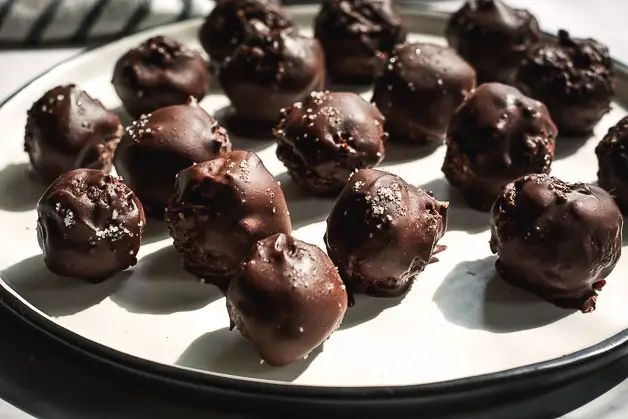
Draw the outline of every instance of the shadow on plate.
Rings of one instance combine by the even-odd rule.
[[[310,194],[294,182],[286,171],[277,176],[277,180],[281,183],[281,187],[287,202],[291,217],[293,230],[315,223],[326,220],[333,207],[335,202],[335,198],[326,198],[316,197]]]
[[[142,239],[142,244],[147,244],[159,241],[170,238],[167,226],[164,220],[152,217],[147,217],[146,222],[146,227],[145,227]]]
[[[46,191],[47,187],[33,179],[29,174],[29,163],[23,163],[21,164],[10,164],[0,171],[0,209],[15,212],[21,212],[31,210],[35,208],[40,197]]]
[[[326,84],[325,88],[333,92],[349,92],[357,94],[362,96],[365,100],[370,101],[372,97],[373,84],[361,84],[355,85],[341,84],[330,82]]]
[[[226,327],[202,335],[188,347],[175,363],[178,365],[218,373],[234,375],[234,376],[291,382],[299,377],[322,350],[320,347],[313,351],[307,358],[282,367],[274,367],[262,362],[258,354],[251,343],[245,340],[237,330],[230,331]]]
[[[270,126],[268,136],[257,138],[247,138],[248,136],[241,134],[241,131],[246,131],[246,128],[242,128],[234,127],[232,122],[233,112],[232,106],[228,105],[216,111],[213,116],[218,120],[218,122],[228,130],[233,150],[243,150],[252,151],[257,153],[275,144],[275,139],[270,131],[271,130]],[[246,124],[246,122],[241,122],[242,124]]]
[[[133,273],[115,293],[111,295],[111,299],[119,306],[132,313],[161,314],[169,314],[177,312],[197,310],[222,297],[222,292],[215,286],[202,283],[194,276],[182,268],[179,255],[173,246],[167,246],[142,258],[132,272]]]
[[[111,109],[111,112],[115,113],[120,119],[123,126],[125,128],[129,126],[133,123],[134,119],[131,115],[129,115],[125,108],[122,105],[117,108]]]
[[[441,147],[444,146],[442,142],[435,142],[422,146],[415,146],[398,142],[388,141],[386,144],[386,154],[382,164],[407,162],[421,159],[432,154]]]
[[[565,137],[559,136],[556,141],[555,150],[555,160],[566,158],[578,152],[580,148],[582,148],[591,137],[590,136],[578,137]]]
[[[559,308],[527,292],[511,286],[497,276],[494,267],[495,255],[484,259],[472,261],[465,261],[458,263],[446,277],[435,293],[433,299],[447,320],[455,324],[471,329],[484,330],[497,333],[505,333],[538,328],[555,322],[576,312],[576,310],[568,310]]]
[[[354,295],[355,302],[354,306],[348,308],[340,328],[340,330],[348,329],[357,326],[374,319],[388,309],[399,305],[405,297],[405,295],[400,297],[392,298],[377,298],[364,295]]]
[[[122,283],[132,274],[129,270],[121,272],[98,284],[93,284],[77,279],[58,276],[49,271],[45,265],[42,254],[24,260],[4,270],[0,274],[5,281],[21,296],[34,306],[51,317],[58,317],[76,314],[98,304],[121,287]]]

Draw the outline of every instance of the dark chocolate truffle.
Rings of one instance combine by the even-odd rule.
[[[147,214],[161,217],[174,191],[175,178],[177,173],[193,164],[210,160],[231,149],[231,144],[226,130],[211,116],[198,106],[195,100],[191,99],[188,104],[168,107],[160,109],[151,114],[144,115],[127,128],[115,155],[115,166],[118,173],[137,194],[143,203]]]
[[[346,184],[351,174],[359,169],[372,167],[380,162],[384,156],[384,142],[387,136],[383,128],[384,118],[376,108],[355,93],[326,92],[313,92],[302,102],[298,102],[287,110],[275,133],[278,141],[277,156],[286,166],[293,179],[300,185],[315,195],[337,195]]]
[[[233,327],[237,328],[246,339],[250,340],[264,361],[273,366],[282,366],[307,357],[309,353],[323,343],[340,326],[346,310],[348,300],[346,290],[333,264],[321,249],[314,245],[303,242],[285,234],[277,234],[257,242],[248,258],[242,265],[239,273],[230,284],[227,296],[227,307]]]
[[[613,270],[621,255],[623,219],[619,209],[610,195],[599,187],[582,183],[570,184],[544,174],[534,174],[521,177],[506,186],[495,202],[491,212],[491,251],[499,255],[495,268],[503,279],[515,286],[528,290],[561,307],[579,309],[585,312],[594,311],[598,291],[606,284],[605,279]]]
[[[222,155],[214,160],[194,165],[180,172],[176,181],[175,192],[166,211],[166,221],[175,246],[182,256],[185,267],[197,276],[218,286],[226,291],[229,280],[235,273],[239,265],[248,255],[254,243],[276,233],[291,233],[291,224],[287,204],[279,184],[268,171],[255,153],[244,151],[233,151]]]
[[[436,201],[432,195],[392,174],[372,169],[363,169],[354,174],[338,198],[328,218],[325,239],[329,256],[339,269],[340,274],[350,293],[363,293],[377,297],[396,297],[404,294],[410,289],[415,275],[421,273],[429,262],[437,244],[446,231],[448,203]]]
[[[541,103],[525,96],[516,88],[497,83],[489,83],[479,86],[457,111],[450,124],[447,139],[447,151],[442,170],[451,184],[461,189],[464,196],[470,206],[481,211],[489,211],[493,203],[505,185],[518,177],[532,173],[549,173],[554,156],[555,139],[557,135],[557,130],[545,106]]]
[[[112,83],[124,106],[130,115],[136,118],[143,114],[149,113],[163,107],[181,104],[185,103],[191,95],[200,101],[207,93],[210,81],[207,64],[198,52],[191,50],[174,40],[162,36],[158,36],[149,39],[138,47],[129,51],[119,59],[115,67]]]
[[[227,126],[233,133],[257,136],[272,136],[272,129],[281,119],[281,110],[306,97],[310,92],[322,89],[324,84],[324,56],[318,41],[300,35],[294,31],[272,31],[263,36],[250,38],[238,47],[232,56],[225,61],[219,75],[223,90],[230,100],[237,116]]]
[[[325,52],[327,70],[331,79],[339,83],[352,84],[367,84],[372,82],[382,74],[387,60],[395,45],[405,41],[407,33],[393,0],[324,0],[315,21],[315,37],[320,40]]]
[[[561,134],[568,136],[580,136],[589,135],[597,123],[610,109],[611,100],[616,90],[616,79],[612,60],[606,47],[592,39],[572,39],[566,31],[561,30],[555,43],[541,43],[529,50],[519,70],[516,83],[523,93],[543,102],[547,107]]]
[[[391,140],[419,144],[443,141],[450,120],[456,109],[475,87],[475,71],[453,49],[430,44],[417,44],[401,45],[397,47],[389,61],[383,76],[377,80],[372,100],[386,118],[386,129],[389,133]]]
[[[623,214],[628,214],[628,117],[625,117],[612,127],[598,145],[595,151],[599,162],[598,181],[599,186],[610,192],[615,199]]]
[[[539,25],[535,17],[526,10],[511,8],[499,0],[468,0],[459,11],[453,14],[449,21],[445,32],[449,45],[457,50],[459,54],[476,69],[479,84],[487,82],[499,82],[510,84],[514,81],[515,74],[525,54],[540,38],[540,32]]]
[[[281,30],[290,28],[294,26],[290,18],[285,14],[277,0],[219,0],[208,16],[201,28],[199,36],[201,44],[212,60],[220,62],[231,55],[246,38],[259,35],[250,21],[255,20],[269,30]]]
[[[76,168],[86,168],[99,169],[109,173],[112,166],[113,155],[122,134],[120,119],[113,113],[108,111],[99,100],[94,99],[74,85],[57,86],[48,92],[34,104],[28,112],[25,133],[25,150],[29,155],[33,175],[43,182],[49,184],[62,174]]]
[[[99,282],[137,263],[136,257],[139,247],[145,223],[144,211],[140,202],[131,190],[119,179],[100,170],[86,169],[77,169],[64,174],[54,181],[38,202],[37,210],[38,214],[37,229],[38,242],[43,252],[45,262],[49,270],[58,275],[78,278],[93,282]]]

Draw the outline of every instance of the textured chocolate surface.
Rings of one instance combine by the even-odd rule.
[[[338,267],[340,274],[351,293],[364,293],[379,297],[393,297],[405,294],[409,289],[416,275],[423,271],[429,262],[438,241],[446,232],[448,203],[437,201],[428,193],[391,174],[373,169],[363,169],[356,173],[341,193],[328,219],[325,240],[330,257]]]
[[[397,46],[389,61],[383,76],[377,80],[372,100],[386,118],[385,128],[389,132],[391,140],[419,144],[425,144],[431,142],[439,142],[444,140],[448,124],[455,110],[475,87],[475,70],[452,49],[431,44],[414,43]]]
[[[100,170],[86,169],[77,169],[64,174],[51,184],[38,203],[37,235],[39,244],[43,252],[45,262],[50,271],[59,275],[78,278],[93,282],[99,282],[116,273],[136,264],[136,259],[145,223],[145,218],[141,203],[130,189],[119,179]]]
[[[384,118],[376,108],[354,93],[326,92],[313,92],[304,100],[295,104],[286,110],[284,117],[275,132],[278,141],[277,156],[284,163],[293,179],[300,185],[315,195],[337,195],[346,184],[351,174],[359,169],[372,167],[383,159],[385,153],[384,144],[388,134],[384,132]]]
[[[456,49],[460,55],[476,69],[479,84],[487,82],[499,82],[509,84],[513,82],[518,68],[527,51],[540,40],[540,32],[539,25],[535,17],[526,10],[511,8],[499,0],[469,0],[450,19],[446,28],[445,34],[450,46]]]
[[[590,134],[593,128],[610,109],[610,104],[616,90],[616,78],[611,57],[607,48],[593,39],[582,39],[572,38],[566,31],[560,30],[557,42],[549,42],[538,44],[527,53],[518,73],[516,84],[522,92],[544,103],[547,107],[561,134],[569,136],[582,136]]]
[[[187,104],[162,108],[151,114],[144,115],[127,128],[115,155],[115,166],[118,173],[140,198],[148,214],[163,218],[163,212],[173,193],[176,173],[194,164],[210,160],[231,149],[231,145],[227,132],[215,119],[200,108],[193,98]]]
[[[166,211],[166,221],[175,246],[181,255],[186,268],[197,276],[218,286],[226,291],[230,279],[235,273],[239,265],[248,255],[254,243],[276,233],[291,233],[291,223],[286,202],[279,184],[268,171],[255,153],[244,151],[233,151],[222,155],[214,160],[194,165],[180,172],[176,181],[175,192]]]
[[[464,103],[457,111],[450,124],[447,139],[447,152],[442,170],[451,184],[460,188],[470,206],[481,211],[489,211],[494,201],[505,185],[518,177],[532,173],[549,173],[554,156],[555,141],[557,130],[545,106],[541,103],[525,96],[516,88],[497,83],[487,83],[480,86]]]
[[[119,59],[115,67],[112,82],[125,108],[131,116],[137,118],[144,114],[152,112],[160,108],[185,103],[191,95],[200,101],[209,89],[210,78],[207,64],[198,52],[191,50],[174,40],[160,35],[149,39],[138,47],[129,51]]]
[[[500,255],[495,267],[502,278],[513,285],[528,290],[549,301],[566,308],[576,308],[586,312],[594,310],[598,291],[606,284],[605,279],[613,270],[621,255],[623,219],[619,209],[609,194],[598,186],[583,184],[569,184],[544,174],[535,174],[519,178],[505,187],[496,201],[491,212],[491,251]]]
[[[303,242],[285,234],[277,234],[256,243],[249,257],[242,265],[239,275],[234,278],[230,285],[227,296],[227,307],[233,327],[237,328],[246,339],[250,340],[264,361],[273,366],[282,366],[307,357],[309,353],[323,343],[340,326],[347,307],[347,295],[345,287],[333,264],[321,249],[314,245]]]
[[[608,132],[595,149],[599,164],[598,177],[598,185],[610,192],[615,199],[618,205],[624,214],[628,214],[628,117],[625,117],[614,126],[610,128]]]
[[[387,60],[395,45],[405,41],[407,33],[393,0],[324,0],[315,21],[315,36],[321,43],[325,51],[327,70],[331,79],[339,83],[354,84],[371,83],[382,74]]]
[[[49,184],[62,174],[76,168],[89,168],[110,171],[114,152],[122,134],[120,120],[114,113],[110,112],[98,101],[74,85],[66,85],[53,88],[35,103],[28,112],[25,133],[25,150],[29,156],[33,175],[43,182]]]

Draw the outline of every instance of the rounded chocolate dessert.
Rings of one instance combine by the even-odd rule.
[[[421,273],[429,262],[437,244],[446,231],[448,203],[437,201],[432,195],[394,175],[373,169],[363,169],[354,174],[338,198],[328,218],[325,239],[329,256],[338,268],[340,274],[350,293],[363,293],[377,297],[395,297],[403,295],[410,289],[415,275]]]
[[[106,172],[111,171],[113,155],[122,134],[123,129],[119,118],[113,113],[108,111],[99,100],[93,98],[74,85],[57,86],[44,94],[28,111],[25,132],[25,150],[29,155],[32,174],[42,182],[49,184],[64,173],[77,168],[89,168],[102,170]]]
[[[561,307],[579,309],[585,313],[595,310],[597,293],[606,283],[607,276],[613,271],[621,255],[623,218],[619,209],[611,196],[600,187],[580,183],[570,184],[544,174],[534,174],[521,177],[506,186],[495,202],[491,212],[491,250],[500,256],[495,265],[500,276],[512,285],[525,289]]]
[[[450,183],[460,189],[469,205],[473,208],[482,211],[488,211],[504,186],[516,178],[531,173],[549,173],[551,164],[554,158],[555,140],[558,132],[545,106],[540,102],[525,96],[516,88],[497,83],[487,83],[479,86],[457,111],[450,124],[447,139],[447,151],[442,170]]]
[[[191,166],[178,174],[174,194],[166,211],[166,221],[175,246],[181,255],[185,268],[205,281],[215,284],[225,291],[231,278],[236,272],[239,265],[248,255],[254,243],[276,233],[291,233],[291,225],[288,208],[280,185],[268,171],[255,153],[244,151],[233,151],[209,161]]]
[[[304,358],[328,339],[331,334],[340,326],[347,308],[347,293],[334,265],[320,248],[296,239],[286,234],[277,234],[259,241],[254,246],[248,258],[241,266],[239,274],[231,281],[227,295],[227,306],[232,325],[256,348],[263,361],[273,366],[283,366]]]
[[[582,136],[589,135],[597,123],[610,109],[610,103],[616,91],[616,78],[611,57],[607,48],[593,39],[573,39],[565,30],[559,30],[557,43],[541,43],[530,49],[521,65],[517,77],[516,84],[522,92],[544,103],[547,107],[561,134],[567,136]]]
[[[623,213],[628,215],[628,117],[625,117],[614,126],[610,128],[608,132],[595,149],[599,164],[598,177],[598,185],[611,193]]]
[[[39,245],[43,252],[44,260],[49,270],[58,275],[78,278],[91,282],[99,282],[137,263],[137,255],[145,223],[144,211],[140,202],[131,190],[119,179],[100,170],[88,169],[76,169],[62,175],[50,185],[39,201],[37,207],[37,233]]]
[[[157,36],[147,40],[138,47],[129,51],[119,59],[115,67],[112,83],[128,113],[135,118],[163,107],[184,104],[190,96],[200,100],[205,96],[209,88],[210,78],[207,64],[198,52],[191,50],[174,40],[163,36]]]
[[[351,174],[360,169],[374,166],[382,160],[385,152],[384,145],[387,135],[383,128],[384,118],[375,107],[354,93],[326,92],[312,92],[304,101],[296,103],[285,111],[284,117],[275,132],[278,141],[277,156],[284,163],[295,182],[313,194],[324,196],[337,195],[346,184]]]
[[[347,84],[369,84],[382,75],[387,60],[395,45],[405,41],[407,34],[405,27],[393,0],[324,0],[315,21],[315,36],[321,43],[325,52],[327,70],[331,79],[336,82]]]
[[[199,35],[201,45],[213,61],[220,62],[232,55],[236,48],[247,38],[258,35],[250,20],[254,20],[271,30],[281,30],[291,28],[295,25],[282,9],[280,3],[276,0],[219,0],[201,27]]]
[[[540,40],[540,29],[536,18],[526,10],[511,8],[499,0],[468,0],[450,19],[446,28],[445,34],[449,44],[466,60],[474,67],[477,73],[478,84],[489,82],[499,82],[507,84],[512,84],[518,68],[527,51]]]
[[[231,149],[228,133],[213,117],[208,114],[191,98],[187,104],[162,108],[151,114],[144,115],[127,128],[116,152],[114,161],[117,172],[137,194],[143,203],[147,214],[163,218],[164,209],[167,205],[174,191],[175,176],[182,170],[194,164],[210,160]]]
[[[444,140],[447,128],[451,118],[457,108],[475,87],[475,70],[452,49],[431,44],[414,43],[401,45],[394,49],[383,76],[377,79],[372,100],[386,119],[385,129],[389,132],[391,140],[423,145],[432,142],[440,142]]]

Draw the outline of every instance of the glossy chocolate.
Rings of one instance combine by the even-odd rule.
[[[393,0],[324,0],[320,11],[315,20],[315,36],[321,43],[325,51],[327,70],[331,79],[339,83],[350,84],[369,84],[382,75],[387,60],[395,45],[405,41],[407,32]]]
[[[525,96],[516,88],[497,83],[488,83],[479,86],[457,111],[450,124],[447,139],[447,151],[442,170],[451,184],[460,188],[469,205],[477,210],[489,211],[493,203],[505,185],[518,177],[532,173],[549,173],[554,156],[555,139],[557,135],[557,130],[545,106],[541,103]]]
[[[93,282],[99,282],[137,263],[136,255],[139,250],[145,219],[141,203],[130,189],[119,179],[100,170],[86,169],[78,169],[65,173],[53,182],[38,202],[37,237],[48,269],[58,275],[78,278]]]
[[[396,297],[404,294],[409,290],[416,275],[422,272],[430,260],[438,241],[446,232],[448,202],[438,202],[432,195],[394,175],[373,169],[363,169],[354,174],[340,195],[328,219],[325,240],[330,257],[338,267],[340,274],[351,293],[363,293],[378,297]]]
[[[610,128],[608,132],[595,149],[599,164],[598,177],[598,184],[612,195],[620,208],[624,214],[628,214],[628,117],[625,117],[614,126]]]
[[[489,82],[499,82],[509,84],[513,82],[517,70],[527,51],[540,40],[540,32],[539,25],[535,17],[526,10],[511,8],[499,0],[468,0],[449,20],[445,33],[448,43],[466,60],[476,69],[479,84]]]
[[[277,234],[257,242],[248,258],[242,265],[239,273],[230,284],[227,296],[227,306],[232,325],[239,330],[246,339],[250,340],[264,361],[273,366],[283,366],[307,357],[310,352],[322,344],[340,326],[347,307],[347,293],[334,265],[319,247],[296,239],[286,234]]]
[[[535,174],[519,178],[505,187],[494,204],[491,213],[491,250],[500,256],[495,265],[500,276],[512,285],[528,290],[561,307],[579,309],[585,313],[595,310],[597,293],[606,283],[606,278],[613,270],[621,255],[623,219],[619,209],[610,195],[600,187],[580,183],[570,184],[544,174]]]
[[[177,173],[193,164],[210,160],[231,149],[231,145],[227,132],[215,119],[200,108],[193,98],[187,104],[162,108],[151,114],[144,115],[127,128],[115,156],[115,166],[118,173],[137,194],[144,205],[147,214],[163,218],[163,212],[174,191],[175,178]]]
[[[181,171],[177,177],[175,192],[166,211],[166,221],[175,246],[181,255],[186,268],[199,277],[218,286],[226,291],[230,278],[235,274],[239,265],[248,255],[254,243],[276,233],[291,233],[291,224],[287,204],[279,184],[268,171],[255,153],[244,151],[233,151],[207,162],[197,164]]]
[[[205,96],[209,88],[210,78],[207,65],[198,52],[191,50],[174,40],[160,35],[147,40],[138,47],[129,51],[119,59],[115,67],[112,82],[125,108],[131,116],[138,118],[143,114],[149,113],[163,107],[184,104],[190,96],[200,100]]]
[[[33,105],[27,114],[27,122],[25,130],[25,150],[29,156],[33,175],[44,183],[49,184],[62,174],[71,170],[79,168],[99,169],[107,172],[111,171],[113,155],[122,134],[120,119],[113,113],[108,111],[99,100],[94,99],[74,85],[57,86],[49,91]]]
[[[432,142],[440,142],[444,140],[448,124],[456,109],[475,87],[475,70],[452,49],[431,44],[414,43],[397,46],[389,61],[383,76],[377,80],[372,100],[386,118],[385,128],[389,132],[391,140],[421,145]]]
[[[560,30],[557,42],[541,43],[530,49],[519,70],[516,83],[523,93],[543,102],[547,107],[561,134],[568,136],[582,136],[589,135],[597,123],[610,109],[610,103],[616,91],[616,78],[611,57],[607,48],[593,39],[583,39],[571,38],[566,31]]]
[[[286,110],[284,117],[275,132],[278,141],[277,156],[284,164],[295,181],[314,195],[337,195],[346,184],[351,174],[360,169],[372,167],[380,162],[385,155],[384,144],[388,134],[384,132],[384,118],[376,108],[354,93],[326,92],[312,92],[303,102],[298,102]]]

